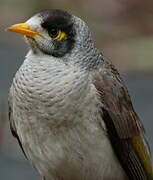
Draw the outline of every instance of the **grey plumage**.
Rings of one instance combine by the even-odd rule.
[[[26,22],[32,30],[38,31],[44,38],[37,36],[33,38],[27,36],[26,39],[31,48],[24,62],[16,74],[11,87],[9,96],[10,108],[10,122],[13,132],[20,142],[27,157],[37,169],[42,177],[48,180],[106,180],[111,180],[115,179],[122,180],[130,179],[137,180],[152,180],[152,171],[150,155],[143,142],[144,131],[139,119],[132,106],[131,101],[126,88],[115,67],[108,61],[103,56],[95,46],[88,28],[84,21],[77,17],[59,10],[57,11],[47,11],[39,13]],[[67,33],[62,40],[55,40],[56,30]],[[49,34],[54,31],[54,36]]]

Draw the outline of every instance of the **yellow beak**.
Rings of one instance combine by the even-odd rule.
[[[22,24],[16,24],[11,26],[7,29],[5,30],[9,32],[14,32],[25,35],[25,36],[32,37],[32,38],[36,36],[37,35],[41,35],[36,31],[34,31],[30,29],[29,25],[25,23],[20,23]]]

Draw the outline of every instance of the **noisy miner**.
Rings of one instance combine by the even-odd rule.
[[[23,34],[30,48],[22,65],[17,72],[13,80],[9,95],[10,123],[13,135],[17,138],[22,149],[25,155],[31,162],[45,180],[144,180],[151,180],[153,177],[150,152],[144,136],[144,129],[136,113],[133,108],[130,97],[121,77],[115,67],[102,54],[96,47],[92,39],[89,28],[83,20],[62,10],[48,10],[36,14],[23,24],[16,24],[8,28],[8,31]]]

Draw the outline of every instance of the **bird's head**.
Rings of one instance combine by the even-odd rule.
[[[93,43],[89,29],[85,22],[79,18],[66,12],[62,10],[46,10],[36,14],[24,23],[14,25],[8,28],[7,31],[19,33],[24,35],[33,52],[36,54],[40,52],[46,55],[46,54],[57,58],[66,57],[65,59],[74,61],[76,60],[75,64],[80,65],[88,69],[88,66],[93,67],[98,61],[98,59],[101,59],[101,55]]]
[[[24,23],[18,24],[16,24],[8,28],[7,31],[15,32],[21,34],[25,35],[26,39],[30,45],[30,47],[34,50],[38,49],[44,53],[50,55],[57,57],[61,57],[72,50],[76,44],[81,44],[79,45],[84,46],[85,43],[87,43],[87,38],[89,37],[87,25],[79,18],[61,10],[46,10],[34,15],[28,20]]]

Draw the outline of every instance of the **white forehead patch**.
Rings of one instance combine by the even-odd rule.
[[[41,26],[42,18],[36,15],[30,18],[30,19],[26,21],[26,25],[27,23],[29,25],[31,29],[35,30],[38,29],[36,30],[41,29]]]

